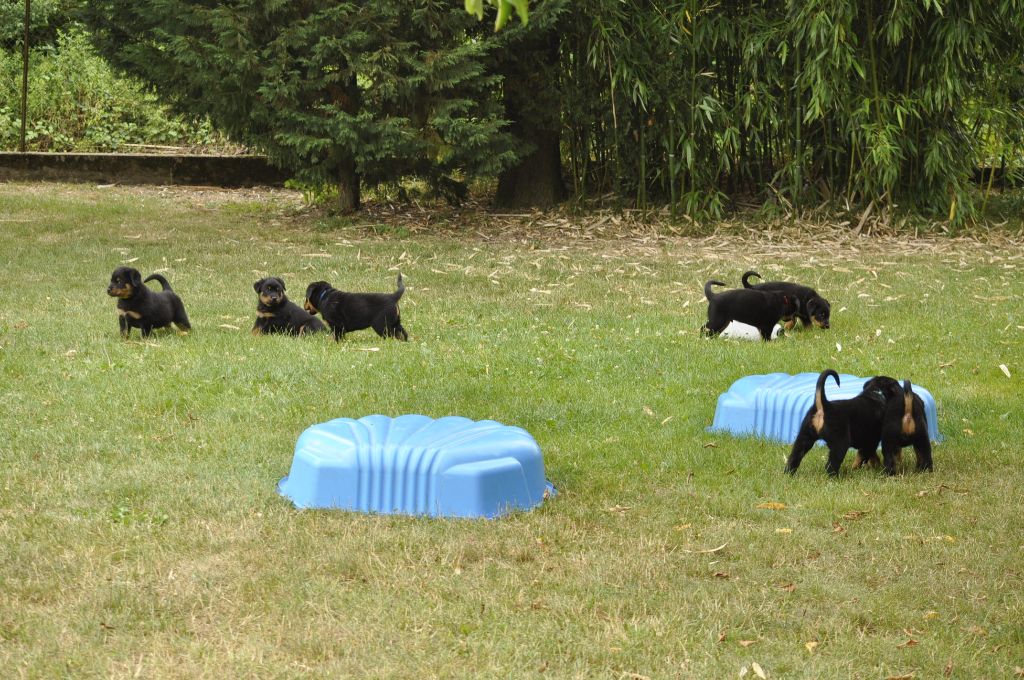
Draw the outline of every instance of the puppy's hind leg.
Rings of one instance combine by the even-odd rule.
[[[180,299],[175,299],[173,306],[173,322],[178,329],[183,333],[187,333],[192,329],[183,304]]]
[[[916,457],[916,469],[919,471],[933,471],[933,466],[931,448],[931,443],[926,430],[923,433],[919,431],[917,438],[912,442]]]
[[[829,449],[829,455],[826,464],[826,471],[828,475],[833,477],[838,476],[843,461],[849,448],[849,439],[844,437],[840,439],[838,438],[828,443]]]
[[[811,448],[817,440],[818,436],[810,426],[802,426],[797,438],[794,443],[786,463],[785,472],[789,474],[795,474],[801,463],[803,458]]]

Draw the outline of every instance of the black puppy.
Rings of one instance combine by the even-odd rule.
[[[881,432],[882,466],[885,474],[893,475],[903,447],[913,446],[916,457],[916,467],[918,471],[929,471],[933,469],[930,438],[923,400],[913,392],[911,382],[905,379],[902,389],[896,394],[889,396],[885,407]],[[873,465],[878,463],[877,453],[872,452],[870,456],[863,457],[863,463]],[[870,379],[863,389],[876,389],[875,381],[882,379],[887,381],[892,379],[884,377]]]
[[[113,271],[107,292],[112,297],[119,298],[117,305],[121,337],[128,339],[132,327],[140,329],[142,337],[148,337],[154,328],[162,328],[174,323],[182,332],[188,332],[191,327],[182,302],[162,275],[152,274],[143,281],[138,270],[128,267],[118,267]],[[151,291],[144,283],[152,280],[158,281],[162,287],[162,292]]]
[[[712,285],[725,286],[722,282],[711,280],[705,284],[704,291],[709,303],[708,312],[708,321],[701,330],[710,335],[716,335],[726,328],[731,321],[737,321],[756,327],[765,341],[770,341],[773,328],[779,320],[796,313],[796,304],[794,299],[783,293],[748,289],[732,289],[719,294],[714,294],[711,289]]]
[[[254,290],[258,293],[257,317],[252,330],[253,336],[265,333],[285,333],[293,335],[325,331],[325,326],[321,321],[289,300],[285,294],[286,287],[282,279],[275,277],[267,277],[254,282]]]
[[[753,285],[747,280],[751,277],[762,278],[756,271],[746,271],[741,278],[744,288],[759,290],[781,292],[788,295],[797,301],[798,307],[796,314],[786,319],[785,329],[789,330],[793,328],[796,318],[800,319],[804,327],[814,325],[827,330],[830,326],[830,303],[812,288],[791,282],[773,281]]]
[[[792,474],[796,472],[804,456],[819,439],[824,440],[829,450],[825,471],[832,476],[837,475],[849,447],[858,450],[858,461],[867,460],[875,455],[882,435],[883,419],[889,399],[901,393],[898,381],[885,376],[877,376],[866,383],[863,391],[854,398],[832,402],[827,399],[824,390],[826,379],[831,376],[839,386],[839,376],[834,370],[828,369],[820,374],[816,384],[814,405],[809,409],[802,421],[785,468],[786,472]]]
[[[380,337],[393,337],[407,341],[408,335],[401,324],[398,302],[406,290],[400,273],[397,278],[397,290],[393,293],[351,293],[338,290],[332,287],[326,282],[320,281],[309,284],[303,308],[311,314],[320,313],[325,321],[331,328],[336,341],[341,339],[345,333],[372,327]]]

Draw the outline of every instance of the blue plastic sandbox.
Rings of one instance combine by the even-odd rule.
[[[475,421],[457,415],[435,419],[422,415],[404,415],[394,418],[378,414],[357,419],[341,418],[309,427],[298,438],[289,475],[279,482],[278,491],[300,508],[328,508],[377,513],[459,517],[493,518],[515,509],[532,509],[555,490],[546,482],[540,447],[526,430],[489,420]]]
[[[797,436],[802,419],[813,403],[815,387],[819,374],[807,372],[794,375],[780,373],[746,376],[735,381],[726,392],[719,396],[713,422],[709,430],[741,436],[756,436],[792,444]],[[863,385],[870,379],[840,373],[840,387],[830,378],[826,381],[825,394],[830,401],[853,398],[862,391]],[[913,383],[913,392],[921,397],[924,404],[930,440],[940,441],[935,400],[929,391]]]

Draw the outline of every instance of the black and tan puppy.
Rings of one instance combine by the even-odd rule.
[[[834,370],[828,369],[819,374],[815,391],[814,405],[809,409],[802,421],[785,467],[786,472],[792,474],[796,472],[803,458],[818,440],[824,440],[829,450],[825,471],[832,476],[837,476],[848,449],[853,448],[858,451],[858,464],[875,456],[882,434],[884,417],[889,399],[901,392],[898,382],[885,376],[872,378],[859,395],[848,400],[829,401],[825,394],[825,381],[831,376],[839,386],[839,376]]]
[[[282,333],[296,335],[325,331],[325,326],[320,320],[289,300],[285,293],[286,287],[282,279],[275,277],[267,277],[255,282],[253,286],[258,296],[257,317],[252,330],[253,335],[268,333]]]
[[[796,318],[800,319],[805,328],[812,325],[825,329],[830,328],[830,303],[812,288],[797,283],[778,281],[771,281],[758,284],[752,284],[747,280],[751,277],[762,278],[756,271],[746,271],[742,277],[742,283],[744,288],[784,293],[797,301],[798,309],[795,315],[786,318],[785,329],[790,330],[795,324]]]
[[[320,281],[309,284],[303,308],[311,314],[320,313],[327,324],[331,327],[335,340],[339,340],[348,332],[371,328],[382,337],[393,337],[407,341],[409,336],[401,324],[398,302],[405,290],[402,275],[397,276],[397,290],[391,294],[377,293],[355,293],[345,292],[335,289],[328,282]]]
[[[709,303],[708,310],[708,320],[702,330],[709,335],[716,335],[726,328],[731,321],[736,321],[756,327],[765,341],[770,341],[774,326],[782,319],[796,313],[795,300],[783,293],[750,289],[733,289],[717,294],[713,293],[711,287],[715,285],[724,286],[722,282],[711,280],[705,284],[704,291]]]
[[[119,298],[117,304],[120,332],[123,338],[129,338],[131,328],[139,328],[143,337],[148,337],[153,329],[167,327],[173,322],[181,332],[188,332],[191,327],[182,302],[162,275],[152,274],[143,281],[138,270],[128,267],[118,267],[113,271],[107,291],[108,296]],[[156,293],[143,284],[154,279],[162,285],[162,291]]]
[[[882,383],[882,388],[888,390],[888,396],[883,417],[881,432],[882,466],[885,475],[895,475],[895,465],[899,461],[901,449],[907,446],[913,446],[916,457],[916,470],[921,471],[931,471],[933,467],[931,445],[923,400],[913,392],[911,382],[905,379],[902,389],[893,394],[889,382]],[[870,379],[865,385],[864,390],[879,389],[878,380],[889,381],[893,379],[882,376]],[[870,465],[878,464],[877,454],[873,451],[870,456],[862,457],[858,452],[858,462]]]

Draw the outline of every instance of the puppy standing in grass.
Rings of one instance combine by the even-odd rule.
[[[780,319],[794,315],[797,311],[795,300],[783,293],[748,289],[732,289],[719,294],[712,293],[711,287],[715,285],[722,286],[727,285],[719,281],[711,280],[705,284],[704,291],[709,303],[708,310],[708,320],[702,330],[710,335],[716,335],[726,328],[732,320],[756,327],[765,341],[770,341],[773,329]]]
[[[138,270],[128,267],[118,267],[113,271],[107,291],[108,296],[119,298],[117,305],[121,337],[128,339],[132,327],[139,328],[143,338],[148,337],[154,328],[162,328],[174,323],[181,332],[188,332],[191,327],[182,302],[163,275],[152,274],[143,281]],[[151,291],[144,283],[152,280],[158,281],[162,287],[162,292]]]
[[[893,397],[902,394],[897,380],[884,376],[878,376],[868,381],[860,394],[850,399],[829,402],[825,394],[825,381],[831,376],[839,386],[839,376],[834,370],[828,369],[820,374],[816,384],[814,404],[808,411],[802,421],[785,467],[786,473],[795,473],[805,455],[819,439],[824,440],[829,450],[825,471],[831,476],[837,476],[849,447],[858,450],[858,461],[867,460],[875,455],[882,435],[883,419],[889,400]]]
[[[796,300],[798,308],[795,315],[788,316],[784,325],[786,330],[791,330],[795,325],[796,318],[800,319],[804,328],[813,325],[826,330],[830,327],[830,303],[812,288],[797,283],[778,281],[771,281],[759,284],[750,284],[748,280],[751,277],[762,278],[756,271],[746,271],[742,277],[743,288],[758,290],[780,292],[785,294]]]
[[[886,475],[895,475],[895,465],[900,456],[901,449],[909,445],[913,446],[916,457],[916,467],[918,471],[931,471],[933,467],[931,445],[923,400],[913,392],[911,382],[905,379],[902,390],[890,395],[885,406],[881,431],[882,463],[883,470]],[[855,467],[862,462],[866,464],[878,464],[877,454],[873,450],[870,455],[862,459],[859,453]],[[864,386],[865,390],[878,389],[877,381],[882,380],[887,381],[892,379],[883,376],[870,379]],[[888,383],[882,383],[884,388],[889,388]]]
[[[400,272],[397,278],[396,291],[390,294],[376,293],[351,293],[338,290],[325,281],[320,281],[309,284],[303,308],[312,315],[320,313],[325,321],[331,328],[336,341],[340,340],[346,333],[371,327],[380,337],[394,337],[407,342],[409,336],[401,324],[398,302],[405,290],[402,276]]]
[[[286,287],[282,279],[275,277],[267,277],[254,282],[254,288],[258,296],[257,317],[252,330],[253,336],[265,333],[284,333],[294,335],[325,331],[325,327],[321,321],[289,300],[285,294]]]

